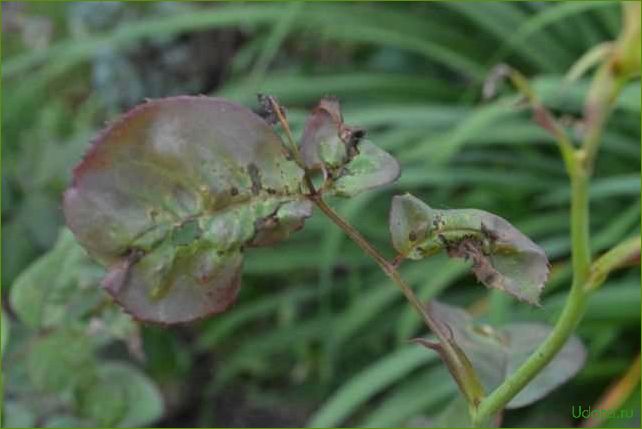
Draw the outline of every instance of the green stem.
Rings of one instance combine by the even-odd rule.
[[[571,183],[572,189],[571,215],[572,258],[574,277],[570,292],[562,312],[550,335],[546,339],[525,362],[485,399],[481,403],[473,417],[473,423],[477,426],[482,424],[503,408],[548,364],[564,345],[583,316],[588,295],[584,287],[590,271],[589,221],[588,198],[588,176],[585,171],[582,163],[575,160],[572,165]]]
[[[549,336],[522,365],[519,369],[512,374],[481,403],[473,417],[474,426],[480,426],[491,417],[502,409],[547,365],[563,346],[568,338],[573,332],[584,312],[586,305],[586,295],[582,294],[581,287],[572,288],[563,311],[552,332]]]
[[[583,157],[583,150],[578,150],[571,177],[571,234],[573,278],[572,290],[583,286],[588,277],[591,260],[590,247],[589,222],[589,199],[588,194],[589,176],[582,163],[577,159]]]
[[[521,366],[494,391],[482,401],[477,410],[472,413],[473,423],[478,427],[499,411],[549,363],[564,345],[583,316],[589,294],[603,282],[609,271],[620,266],[640,249],[639,240],[629,240],[614,248],[591,266],[588,193],[589,183],[604,128],[616,100],[630,74],[614,67],[616,60],[621,63],[623,58],[608,57],[603,63],[594,77],[585,103],[584,116],[587,127],[581,149],[575,149],[563,129],[549,112],[541,104],[529,87],[527,80],[514,71],[509,74],[514,84],[529,100],[535,112],[536,120],[554,135],[561,150],[571,182],[571,232],[573,279],[570,292],[561,314],[550,335]],[[638,8],[628,32],[624,31],[618,41],[624,48],[624,52],[639,51],[639,3]],[[636,68],[639,74],[639,65],[635,64]]]
[[[640,237],[631,237],[617,245],[597,259],[592,265],[588,282],[585,289],[588,291],[592,291],[598,288],[606,279],[610,273],[628,263],[639,263],[640,255],[641,241]]]
[[[566,342],[583,316],[588,295],[606,276],[592,276],[590,246],[588,193],[590,177],[604,127],[613,104],[623,85],[623,79],[617,79],[609,76],[610,80],[599,73],[594,80],[588,99],[586,112],[589,122],[589,129],[585,136],[580,149],[571,149],[566,141],[557,137],[571,182],[571,232],[573,279],[571,289],[562,312],[550,335],[521,366],[484,400],[473,414],[473,421],[476,426],[482,424],[490,417],[505,407],[508,402],[534,378],[555,356]],[[606,91],[599,86],[606,80],[609,85]],[[618,258],[624,258],[624,249],[616,252]]]

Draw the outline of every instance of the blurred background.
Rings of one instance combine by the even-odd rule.
[[[348,200],[332,200],[331,204],[390,256],[387,220],[391,195],[408,190],[436,208],[476,207],[502,215],[545,248],[552,262],[552,277],[544,291],[543,308],[532,308],[480,286],[463,265],[440,256],[403,266],[402,273],[423,300],[433,297],[468,308],[478,319],[492,324],[509,321],[555,322],[570,284],[568,181],[554,141],[534,123],[514,92],[505,85],[491,102],[482,100],[480,87],[495,64],[505,62],[527,75],[540,98],[574,130],[591,74],[572,83],[563,81],[567,69],[592,46],[616,38],[621,26],[621,8],[617,2],[421,3],[236,3],[2,2],[2,335],[5,427],[130,426],[422,426],[446,425],[442,417],[457,389],[434,353],[407,342],[426,331],[398,290],[342,233],[317,212],[292,239],[273,248],[252,249],[247,255],[241,294],[231,312],[179,329],[136,325],[97,286],[104,271],[90,261],[62,226],[61,193],[94,134],[106,123],[142,100],[179,94],[212,94],[255,107],[257,92],[274,94],[285,105],[296,136],[300,133],[307,111],[325,94],[339,96],[347,123],[367,127],[370,139],[399,158],[404,172],[395,185]],[[640,275],[639,266],[614,273],[592,298],[578,333],[588,350],[587,364],[577,376],[539,403],[505,413],[504,426],[568,426],[580,423],[571,417],[571,406],[595,407],[607,396],[633,412],[632,418],[602,421],[604,426],[639,427]],[[599,254],[640,229],[640,80],[625,87],[604,135],[591,192],[592,251]],[[620,389],[622,380],[630,380],[635,388]]]

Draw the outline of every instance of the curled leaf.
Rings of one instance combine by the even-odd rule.
[[[335,168],[344,164],[348,159],[348,153],[356,144],[363,134],[361,130],[353,132],[351,128],[344,125],[339,102],[333,98],[323,98],[313,110],[309,117],[304,130],[300,145],[301,156],[306,166],[311,169],[320,169],[324,167]]]
[[[140,320],[163,323],[186,322],[223,311],[233,303],[238,292],[244,248],[276,242],[298,228],[311,213],[311,204],[301,193],[302,170],[286,156],[281,140],[265,121],[246,108],[222,99],[203,97],[174,97],[150,102],[135,108],[102,132],[75,171],[72,185],[65,193],[63,206],[67,223],[78,240],[93,257],[109,268],[102,285],[127,311]]]
[[[395,158],[369,141],[363,140],[366,130],[344,124],[343,118],[338,100],[331,98],[323,98],[308,118],[301,141],[301,156],[307,168],[314,170],[323,170],[326,177],[328,191],[336,195],[348,197],[395,181],[400,176],[400,167]]]
[[[506,220],[496,215],[481,210],[471,209],[440,210],[433,209],[412,195],[406,194],[393,198],[390,216],[390,228],[393,245],[401,256],[411,259],[420,259],[446,249],[449,256],[472,261],[472,269],[478,280],[487,286],[502,290],[521,300],[537,305],[540,295],[549,273],[549,265],[545,252]]]

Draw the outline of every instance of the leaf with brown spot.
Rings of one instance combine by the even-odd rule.
[[[400,174],[400,166],[395,158],[369,141],[363,139],[365,135],[365,130],[344,123],[339,102],[334,98],[323,98],[311,113],[306,124],[301,141],[301,154],[303,161],[308,168],[314,170],[318,169],[323,170],[330,179],[327,191],[338,196],[349,197],[370,189],[385,185],[396,180]]]
[[[433,209],[412,195],[406,194],[393,198],[390,216],[390,228],[393,245],[402,257],[413,259],[420,259],[443,250],[451,257],[462,258],[472,262],[472,270],[479,281],[490,287],[502,290],[527,303],[538,305],[541,292],[548,277],[549,264],[544,250],[501,217],[481,210],[471,209],[440,210]]]

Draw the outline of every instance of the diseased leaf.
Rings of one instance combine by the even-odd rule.
[[[568,380],[576,375],[583,366],[586,360],[586,350],[577,336],[571,336],[554,358],[534,379],[507,404],[507,409],[519,408],[530,404],[544,397],[553,390],[563,384]],[[508,361],[507,374],[512,373],[527,359],[552,331],[551,327],[544,325],[532,323],[515,323],[504,326],[502,330],[508,338]]]
[[[365,140],[358,145],[358,152],[343,169],[339,178],[335,181],[333,189],[336,196],[348,197],[356,195],[364,191],[379,187],[393,182],[398,179],[400,172],[400,167],[398,161],[388,153],[367,140]]]
[[[356,136],[351,128],[344,125],[339,102],[333,98],[323,98],[313,110],[308,119],[304,129],[300,145],[301,156],[306,166],[311,169],[334,168],[340,167],[347,162],[349,150],[353,150],[364,132],[358,131]],[[342,140],[343,136],[347,141]]]
[[[432,316],[445,326],[450,338],[461,349],[473,366],[486,391],[492,391],[498,386],[524,362],[546,338],[552,332],[552,327],[536,323],[515,323],[496,328],[477,322],[463,309],[437,302],[432,300],[429,307]],[[520,392],[508,403],[507,408],[519,408],[530,404],[544,397],[553,390],[572,378],[583,367],[586,357],[585,347],[577,337],[572,336],[550,363]],[[426,341],[420,338],[419,342]]]
[[[321,100],[309,117],[305,127],[301,141],[301,156],[306,166],[313,170],[318,169],[323,170],[326,176],[327,192],[333,193],[338,196],[350,197],[364,191],[390,183],[396,180],[400,174],[400,166],[395,158],[369,141],[363,140],[365,130],[344,124],[338,99],[326,98]]]
[[[540,295],[548,276],[549,266],[547,258],[542,248],[538,246],[504,219],[491,213],[475,209],[465,209],[445,210],[433,209],[412,195],[407,194],[393,197],[390,217],[390,228],[393,245],[401,256],[411,259],[420,259],[445,249],[450,257],[463,258],[472,262],[472,269],[478,280],[487,286],[504,291],[523,301],[538,305]]]
[[[427,240],[432,227],[430,213],[430,208],[420,200],[408,194],[401,196],[393,196],[389,218],[392,243],[397,252],[407,258],[415,260],[421,259],[425,254],[420,244]]]
[[[298,228],[311,213],[311,204],[301,193],[302,169],[287,158],[280,138],[263,119],[242,106],[218,98],[182,96],[153,101],[135,108],[103,131],[74,172],[73,184],[65,193],[64,210],[67,223],[79,241],[92,256],[109,268],[102,284],[118,303],[139,320],[163,323],[187,322],[223,311],[233,303],[239,289],[243,250],[247,247],[274,243]]]

